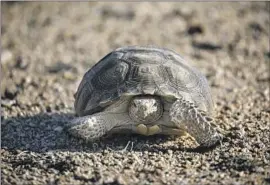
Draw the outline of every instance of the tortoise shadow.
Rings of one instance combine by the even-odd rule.
[[[184,148],[174,143],[171,137],[162,135],[147,136],[143,136],[135,134],[115,134],[104,137],[94,142],[87,142],[73,137],[68,134],[65,129],[66,124],[75,116],[70,113],[42,113],[31,116],[26,116],[12,117],[1,121],[1,140],[2,148],[10,150],[23,150],[41,153],[49,151],[64,151],[75,152],[82,151],[90,153],[101,152],[105,150],[118,151],[141,151],[164,152],[168,150],[177,150],[191,152],[206,152],[214,148]],[[169,142],[173,143],[168,146],[163,144]]]

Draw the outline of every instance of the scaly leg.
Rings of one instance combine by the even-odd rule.
[[[197,141],[200,145],[205,147],[209,147],[213,145],[222,139],[222,136],[219,132],[218,134],[217,130],[212,126],[215,125],[214,121],[206,115],[206,113],[200,110],[193,104],[189,102],[182,99],[179,99],[173,104],[170,110],[170,117],[171,121],[175,123],[177,127],[186,131],[197,140]]]
[[[121,128],[121,126],[130,125],[134,124],[133,123],[133,122],[128,115],[129,114],[122,113],[120,114],[108,112],[100,112],[102,113],[98,113],[91,115],[82,117],[78,117],[73,119],[70,124],[67,125],[67,129],[70,134],[76,137],[83,139],[87,141],[92,141],[101,137],[111,130],[115,127]]]

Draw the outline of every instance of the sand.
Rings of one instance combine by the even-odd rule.
[[[1,3],[2,21],[1,58],[1,184],[8,184],[162,184],[270,184],[270,108],[269,104],[270,62],[269,36],[270,32],[270,4],[265,2],[197,3],[182,2],[178,3],[107,3],[85,2],[78,3],[62,2],[57,3],[47,2],[21,2]],[[125,45],[154,45],[171,49],[178,53],[206,76],[210,84],[215,104],[214,118],[219,126],[227,132],[221,144],[209,150],[196,149],[196,142],[190,137],[148,136],[120,134],[105,137],[93,143],[86,143],[67,134],[64,127],[74,116],[73,96],[84,73],[110,51]]]

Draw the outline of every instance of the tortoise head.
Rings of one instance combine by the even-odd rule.
[[[147,124],[152,123],[156,121],[162,116],[163,112],[163,106],[161,101],[159,97],[155,96],[147,95],[138,95],[140,96],[135,96],[135,97],[131,99],[129,107],[129,115],[134,122],[142,124]]]

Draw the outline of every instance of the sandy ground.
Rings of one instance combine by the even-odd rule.
[[[270,21],[269,17],[270,5],[262,2],[224,3],[98,3],[92,2],[76,3],[2,3],[1,10],[2,14],[1,89],[1,160],[1,184],[207,184],[270,184],[270,146],[269,67],[270,63],[269,34]],[[215,103],[215,119],[219,126],[228,132],[221,145],[209,150],[196,150],[194,142],[190,137],[173,137],[157,136],[147,137],[136,135],[115,135],[106,137],[94,143],[85,143],[68,135],[63,128],[74,115],[73,104],[73,96],[84,73],[95,63],[111,50],[126,45],[154,45],[171,49],[179,53],[193,65],[205,74],[210,83]]]

